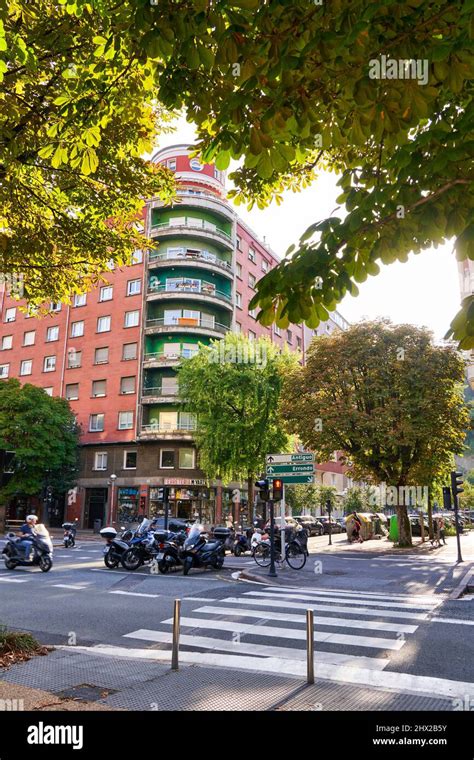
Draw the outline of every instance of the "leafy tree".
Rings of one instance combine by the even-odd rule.
[[[285,486],[285,503],[290,508],[293,515],[308,514],[311,510],[316,508],[318,504],[318,489],[316,485],[297,484],[289,485]]]
[[[112,258],[118,265],[129,262],[134,249],[144,247],[145,239],[137,224],[142,221],[143,199],[159,194],[170,200],[174,191],[174,179],[170,171],[141,158],[152,149],[158,133],[166,131],[170,114],[154,101],[152,68],[118,36],[111,41],[103,37],[113,18],[117,33],[124,18],[119,4],[65,0],[3,0],[0,4],[0,272],[23,274],[24,296],[33,304],[64,299],[97,283]],[[132,4],[128,4],[127,18],[132,16]]]
[[[15,452],[12,462],[13,472],[9,480],[0,490],[0,497],[3,502],[16,494],[28,496],[39,496],[45,485],[51,485],[56,493],[62,493],[73,485],[78,471],[78,453],[79,431],[74,416],[66,400],[58,397],[51,397],[40,388],[31,384],[21,385],[17,379],[11,379],[0,384],[0,449]]]
[[[209,478],[221,478],[225,481],[247,479],[249,487],[249,505],[253,504],[253,479],[265,470],[265,454],[291,450],[290,440],[278,415],[278,406],[284,374],[297,364],[296,355],[286,351],[282,353],[267,338],[251,341],[243,335],[229,333],[220,341],[212,341],[209,347],[202,346],[195,356],[182,362],[178,372],[180,395],[184,402],[184,408],[197,415],[198,423],[195,437],[200,459],[200,466]]]
[[[358,512],[362,512],[377,511],[374,506],[370,501],[369,488],[362,488],[354,485],[353,487],[349,488],[343,498],[342,503],[345,514],[349,514],[355,511]]]
[[[474,510],[474,484],[467,479],[464,483],[464,492],[460,495],[459,500],[460,504],[460,508],[464,510]]]
[[[332,510],[337,506],[337,490],[334,486],[318,485],[318,495],[319,503],[321,507],[321,513],[326,512],[327,508],[327,503],[329,500]]]
[[[462,452],[468,413],[462,398],[463,360],[452,348],[434,346],[429,331],[408,325],[394,326],[387,320],[355,324],[347,331],[314,339],[309,348],[306,367],[295,367],[285,380],[281,408],[289,430],[298,435],[305,446],[314,450],[321,459],[327,459],[334,450],[340,450],[351,463],[350,472],[355,479],[396,486],[400,544],[412,545],[404,487],[418,485],[427,487],[451,466],[453,454]]]

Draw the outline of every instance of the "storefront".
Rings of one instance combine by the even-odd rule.
[[[166,491],[169,505],[169,516],[192,521],[197,519],[201,522],[207,524],[213,524],[215,517],[215,509],[216,489],[206,486],[206,482],[197,480],[177,483],[174,479],[165,479],[165,485],[161,487],[150,487],[148,498],[148,513],[150,517],[159,516],[164,516]]]
[[[137,523],[140,514],[139,487],[118,487],[117,492],[117,508],[118,523],[126,525],[132,523]]]

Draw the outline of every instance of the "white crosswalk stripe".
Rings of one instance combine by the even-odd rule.
[[[229,596],[195,608],[181,617],[180,645],[185,653],[186,661],[212,656],[216,665],[235,667],[240,656],[243,668],[272,672],[300,675],[306,656],[306,609],[314,609],[315,662],[323,668],[336,664],[342,681],[345,672],[354,673],[354,669],[376,672],[383,671],[390,660],[390,653],[398,651],[405,645],[408,637],[416,632],[419,623],[427,621],[442,599],[432,595],[407,595],[332,589],[310,590],[271,586],[245,592],[239,596]],[[140,640],[169,649],[172,637],[170,630],[173,620],[169,618],[161,621],[160,630],[141,629],[125,634],[124,638]]]

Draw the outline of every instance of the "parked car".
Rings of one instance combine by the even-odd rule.
[[[308,532],[308,536],[319,536],[323,535],[324,531],[323,525],[319,519],[315,518],[310,515],[302,515],[294,518],[294,520],[304,527]]]
[[[333,519],[330,521],[328,517],[321,517],[319,519],[323,526],[324,534],[328,534],[331,524],[331,533],[334,534],[342,533],[345,529],[345,524],[344,527],[337,520]]]

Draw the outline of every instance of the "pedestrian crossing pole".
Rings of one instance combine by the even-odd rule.
[[[281,540],[281,555],[282,561],[285,557],[285,548],[286,544],[285,537],[285,486],[283,482],[282,491],[282,497],[280,503],[280,518]]]
[[[275,569],[275,530],[274,507],[274,501],[269,499],[268,503],[270,514],[270,564],[269,577],[278,577]]]
[[[314,613],[312,609],[307,609],[306,614],[306,628],[307,650],[307,684],[314,684]]]
[[[179,670],[179,648],[180,626],[180,614],[181,600],[177,598],[174,603],[173,627],[172,640],[172,651],[171,670]]]

